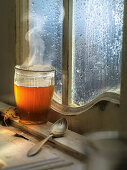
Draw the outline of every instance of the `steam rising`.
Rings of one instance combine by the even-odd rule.
[[[43,64],[43,57],[45,49],[45,45],[41,35],[43,30],[44,21],[44,19],[42,24],[42,18],[39,17],[41,16],[36,16],[38,15],[31,17],[30,15],[30,29],[26,34],[25,38],[29,43],[30,50],[29,55],[25,62],[22,64],[25,66],[35,65],[39,64]],[[26,20],[26,17],[23,19]]]

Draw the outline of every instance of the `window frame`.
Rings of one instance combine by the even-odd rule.
[[[22,64],[25,60],[27,56],[28,58],[30,46],[29,42],[25,40],[25,36],[29,29],[29,0],[16,0],[16,64]]]
[[[72,86],[72,27],[73,21],[72,17],[73,13],[73,0],[63,0],[63,8],[66,15],[64,15],[63,22],[63,36],[62,55],[62,104],[67,106],[71,104],[72,102],[72,90],[71,92]]]
[[[93,106],[100,101],[103,100],[109,101],[118,104],[120,104],[124,111],[124,107],[126,108],[125,110],[127,110],[125,101],[127,101],[127,82],[126,78],[127,68],[124,63],[127,63],[126,54],[127,54],[127,50],[126,46],[127,42],[127,2],[124,0],[124,15],[123,34],[123,38],[122,55],[122,59],[121,80],[121,86],[120,91],[116,91],[116,93],[115,93],[111,91],[106,92],[101,95],[88,104],[84,106],[77,107],[71,106],[71,98],[72,90],[71,92],[72,82],[72,28],[73,20],[72,16],[73,12],[73,0],[63,0],[63,5],[66,15],[64,16],[63,25],[63,42],[62,47],[63,45],[62,60],[62,104],[58,103],[55,99],[52,102],[51,108],[57,112],[58,112],[65,115],[75,115],[80,114],[87,110]],[[28,42],[26,42],[24,38],[26,33],[29,29],[29,0],[17,0],[16,3],[16,64],[21,64],[28,55],[30,46]],[[26,14],[27,18],[23,23],[22,20],[24,13]]]
[[[124,131],[122,130],[127,130],[126,122],[127,118],[127,77],[126,79],[127,71],[127,1],[125,0],[124,1],[124,11],[123,26],[123,36],[122,51],[122,58],[121,73],[121,86],[120,91],[121,89],[120,94],[120,111],[121,115],[120,119],[121,123],[121,130]]]

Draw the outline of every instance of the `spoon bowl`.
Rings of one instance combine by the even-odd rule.
[[[50,130],[50,134],[54,135],[52,136],[55,137],[59,137],[64,136],[65,132],[67,128],[67,120],[64,118],[58,120],[51,126]]]
[[[67,129],[67,120],[64,118],[62,118],[58,120],[51,126],[50,131],[50,132],[49,136],[36,144],[27,152],[27,155],[28,157],[36,155],[41,149],[42,146],[52,137],[60,137],[64,136],[65,133]]]

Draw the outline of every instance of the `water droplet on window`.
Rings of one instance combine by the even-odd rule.
[[[74,55],[73,62],[74,60],[73,67],[73,74],[74,80],[72,95],[73,93],[73,101],[78,105],[83,105],[94,99],[98,95],[102,93],[111,88],[117,88],[120,84],[120,67],[121,59],[122,37],[123,14],[124,0],[117,0],[114,6],[114,0],[109,0],[105,1],[99,0],[92,1],[94,0],[82,1],[74,0],[74,7],[73,11],[74,15],[73,17],[74,21],[74,25],[73,29],[74,35],[73,43]],[[82,103],[81,101],[82,98]]]

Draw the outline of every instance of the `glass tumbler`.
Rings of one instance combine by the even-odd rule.
[[[44,65],[21,66],[19,66],[18,64],[16,67],[15,65],[14,85],[14,91],[16,104],[18,108],[19,112],[20,122],[26,124],[37,124],[46,123],[47,121],[47,113],[50,107],[54,89],[54,83],[55,71],[53,67],[52,66]]]

